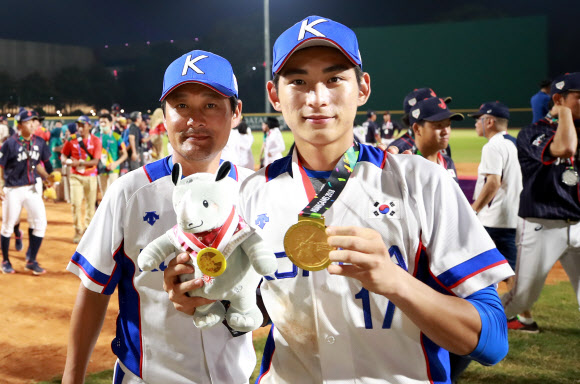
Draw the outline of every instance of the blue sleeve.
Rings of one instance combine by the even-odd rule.
[[[494,365],[503,359],[507,354],[509,349],[507,333],[507,319],[502,305],[496,290],[493,286],[489,286],[474,293],[466,298],[477,310],[481,318],[482,328],[478,344],[474,351],[467,356],[473,359],[484,365]]]

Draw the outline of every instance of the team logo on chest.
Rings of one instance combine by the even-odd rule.
[[[400,218],[399,210],[400,212],[400,205],[398,200],[390,199],[382,202],[380,201],[374,201],[370,209],[370,218],[381,218],[385,217],[389,218],[398,219]]]
[[[255,223],[258,227],[259,226],[262,230],[268,221],[269,223],[269,217],[266,215],[268,214],[262,214],[258,215],[255,221]]]
[[[154,225],[156,221],[160,218],[158,214],[157,215],[155,211],[149,211],[151,212],[146,212],[146,213],[143,217],[143,221],[147,222],[148,223],[152,226]]]

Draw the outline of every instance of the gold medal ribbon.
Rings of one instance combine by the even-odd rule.
[[[302,175],[308,197],[310,201],[298,216],[298,222],[290,227],[284,236],[284,248],[289,259],[300,268],[311,271],[326,269],[330,264],[329,253],[332,249],[327,242],[324,214],[338,198],[346,185],[357,163],[359,154],[359,144],[355,141],[351,147],[345,152],[331,173],[328,179],[319,192],[315,194],[311,183],[302,166],[299,162],[300,171]]]

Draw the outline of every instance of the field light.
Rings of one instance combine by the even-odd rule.
[[[9,113],[8,112],[7,117],[11,117],[11,114]]]
[[[120,113],[124,113],[125,112],[123,108],[122,110],[121,108]]]

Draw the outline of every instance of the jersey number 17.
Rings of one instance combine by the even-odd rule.
[[[370,302],[370,294],[368,290],[363,287],[355,296],[356,299],[361,299],[365,325],[365,329],[372,329],[373,327]],[[389,300],[382,325],[382,329],[390,329],[395,311],[395,305]],[[400,251],[397,246],[391,246],[389,249],[390,256],[395,258],[400,267],[407,271],[408,269]]]

